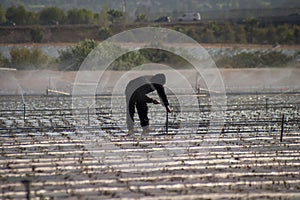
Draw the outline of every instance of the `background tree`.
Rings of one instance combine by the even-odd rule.
[[[247,18],[245,22],[246,23],[246,27],[245,28],[246,32],[248,35],[248,42],[250,43],[254,43],[254,35],[255,27],[256,29],[259,23],[259,21],[255,18]]]
[[[74,8],[76,9],[69,10],[67,13],[67,22],[71,24],[92,24],[94,19],[94,13],[85,9],[80,9]]]
[[[27,11],[26,25],[35,25],[39,23],[39,17],[37,13],[35,12]]]
[[[39,27],[32,27],[30,32],[31,36],[32,42],[37,43],[41,43],[43,39],[43,32],[41,28]]]
[[[97,20],[99,25],[105,28],[107,28],[109,25],[109,17],[108,12],[109,8],[105,6],[100,10],[99,17],[95,20]]]
[[[109,17],[109,21],[110,19],[111,23],[115,23],[119,22],[123,19],[124,15],[125,14],[121,11],[112,9],[109,9],[107,12],[107,13]]]
[[[3,56],[2,52],[0,52],[0,66],[1,68],[6,67],[4,68],[9,67],[9,63],[8,59]]]
[[[22,6],[13,6],[9,7],[6,11],[6,18],[7,20],[15,22],[18,25],[29,25],[36,24],[38,20],[38,17],[36,13],[27,11],[24,6],[20,5]]]
[[[23,25],[27,23],[25,23],[26,15],[26,11],[24,7],[25,6],[21,6],[15,7],[17,6],[13,6],[9,7],[6,11],[6,15],[5,13],[7,20],[12,21],[19,25]]]
[[[276,28],[276,34],[280,36],[278,39],[279,41],[277,42],[282,43],[289,44],[293,44],[294,32],[293,30],[289,25],[285,24],[280,26]]]
[[[55,20],[62,24],[65,22],[66,18],[66,16],[64,12],[61,8],[55,7],[47,7],[49,8],[45,8],[39,13],[40,15],[40,19],[41,23],[46,24],[50,21],[53,20]]]
[[[98,39],[103,40],[107,39],[108,38],[113,35],[113,34],[110,28],[108,27],[101,27],[99,30]]]
[[[139,23],[146,22],[148,21],[146,14],[138,14],[136,17],[135,23],[136,22],[141,22]]]
[[[42,53],[40,49],[35,48],[31,50],[27,48],[12,48],[10,51],[10,57],[11,55],[10,63],[10,67],[22,70],[33,69],[39,69],[43,68],[48,67],[47,63],[48,64],[50,60],[50,58],[49,57]]]
[[[233,26],[228,24],[225,24],[223,27],[221,33],[222,31],[222,35],[220,37],[221,41],[225,42],[226,43],[235,43],[235,36],[233,28]]]
[[[2,5],[0,2],[0,23],[2,23],[6,21],[5,14],[2,7]]]
[[[247,43],[247,39],[246,32],[244,28],[245,27],[239,26],[238,25],[234,27],[235,37],[235,41],[238,43],[244,44]]]
[[[272,26],[270,27],[266,30],[266,38],[269,44],[274,44],[278,42],[278,37],[281,37],[277,35],[276,32],[276,28]]]
[[[218,67],[231,68],[247,68],[268,67],[278,67],[285,66],[292,61],[292,56],[290,56],[278,51],[267,51],[263,52],[255,51],[253,52],[243,52],[236,54],[229,56],[231,55],[225,55],[218,59],[217,58],[216,64]]]
[[[59,51],[59,58],[60,64],[59,68],[65,70],[78,70],[81,64],[86,57],[97,45],[97,43],[93,40],[89,40],[87,39],[79,43],[74,46],[62,51]]]
[[[294,26],[294,36],[295,40],[294,43],[296,44],[300,44],[300,27],[298,26]]]
[[[214,31],[210,29],[206,29],[204,33],[202,38],[202,42],[209,43],[214,43],[215,41]]]
[[[188,28],[188,30],[186,32],[187,35],[192,38],[196,40],[200,39],[198,37],[198,33],[196,32],[196,28]]]
[[[205,34],[204,36],[205,42],[214,42],[212,43],[219,42],[221,39],[221,37],[223,33],[222,34],[222,29],[221,25],[214,22],[210,23],[209,23],[205,29],[207,30],[205,30]]]

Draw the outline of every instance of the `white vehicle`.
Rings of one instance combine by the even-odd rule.
[[[180,21],[197,21],[201,20],[201,18],[200,13],[196,12],[198,13],[186,13],[182,15],[182,16],[177,19]]]

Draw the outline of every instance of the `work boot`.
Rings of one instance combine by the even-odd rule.
[[[155,129],[149,127],[149,126],[145,126],[141,128],[143,129],[142,134],[147,134],[151,132],[155,132]]]

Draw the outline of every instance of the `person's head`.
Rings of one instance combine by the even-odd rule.
[[[160,73],[155,75],[151,78],[151,82],[154,83],[158,84],[163,85],[166,83],[166,78],[164,74]]]

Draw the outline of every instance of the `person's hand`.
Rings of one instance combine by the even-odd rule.
[[[153,100],[153,104],[160,104],[160,102],[158,100],[154,99]]]
[[[166,111],[169,113],[173,112],[171,111],[173,110],[169,107],[171,106],[166,106]]]

